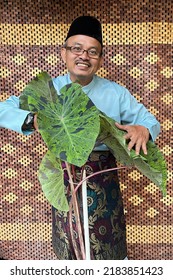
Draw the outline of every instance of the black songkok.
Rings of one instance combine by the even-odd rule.
[[[80,16],[73,21],[70,27],[67,35],[66,40],[70,37],[76,35],[84,35],[95,38],[97,40],[100,42],[101,46],[103,46],[102,37],[102,29],[101,24],[95,17],[91,16]]]

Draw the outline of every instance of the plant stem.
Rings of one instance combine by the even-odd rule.
[[[99,174],[112,171],[114,170],[118,170],[127,168],[127,166],[123,166],[121,167],[117,167],[103,170],[93,173],[86,177],[82,180],[79,182],[79,184],[75,187],[75,191],[76,193],[78,189],[83,183],[83,182],[92,177]]]
[[[82,169],[82,178],[83,178],[75,188],[75,194],[79,188],[79,187],[84,186],[86,193],[85,201],[87,198],[87,187],[86,183],[87,179],[88,179],[94,176],[102,173],[109,172],[114,170],[118,170],[127,168],[127,166],[121,166],[123,167],[118,167],[102,170],[89,175],[90,176],[86,176],[86,172],[85,169]],[[88,215],[86,213],[86,209],[85,210],[84,207],[86,207],[86,205],[84,206],[84,201],[83,203],[83,214],[85,217],[84,216],[84,221],[86,224],[84,225],[84,231],[85,237],[84,235],[85,241],[85,257],[86,255],[87,259],[90,259],[89,253],[90,251],[89,236],[87,231],[88,229],[86,228],[86,232],[85,230],[85,226],[86,227],[88,227],[86,219],[88,219]]]
[[[69,181],[72,195],[72,198],[71,203],[69,216],[70,230],[72,238],[73,246],[76,256],[76,257],[79,261],[81,259],[85,260],[86,259],[85,248],[84,244],[83,235],[80,218],[79,209],[77,200],[76,195],[77,191],[82,184],[88,179],[94,176],[102,173],[109,172],[114,170],[118,170],[127,168],[127,166],[118,167],[102,170],[89,175],[89,176],[84,175],[83,179],[82,179],[76,187],[74,187],[74,183],[72,177],[72,176],[69,165],[67,162],[65,162],[67,171],[69,177]],[[77,227],[78,231],[79,241],[80,247],[80,251],[81,255],[80,256],[76,241],[74,237],[72,222],[72,208],[74,209],[74,213]],[[82,169],[82,177],[83,175],[84,169],[83,171]]]
[[[76,240],[74,234],[74,232],[72,222],[72,210],[73,206],[72,205],[72,201],[70,201],[69,210],[69,220],[70,232],[72,241],[73,247],[76,257],[77,260],[80,260],[81,258],[81,254],[80,256]]]
[[[69,177],[69,181],[71,190],[72,200],[72,204],[73,206],[76,223],[76,224],[78,231],[79,242],[80,246],[80,250],[81,256],[84,261],[85,258],[85,250],[84,245],[83,234],[81,224],[79,211],[78,204],[76,197],[76,194],[74,186],[74,182],[73,182],[71,173],[69,165],[67,162],[65,162],[67,171]],[[70,226],[72,233],[72,239],[75,244],[74,248],[77,259],[81,259],[79,255],[79,251],[77,250],[77,246],[76,242],[73,237],[73,230],[72,225]],[[71,215],[70,218],[71,221],[70,221],[72,224],[72,215],[70,214]],[[72,206],[70,210],[71,212],[72,210]]]
[[[85,179],[86,177],[86,171],[84,168],[83,173],[83,177],[82,192],[82,202],[83,214],[84,228],[84,232],[85,248],[86,260],[90,260],[91,259],[90,246],[89,229],[88,215],[88,211],[87,194],[87,184]]]

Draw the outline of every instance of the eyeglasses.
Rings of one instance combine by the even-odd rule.
[[[98,59],[101,55],[102,54],[98,52],[94,49],[85,50],[78,46],[67,46],[63,47],[67,49],[65,50],[70,50],[73,54],[78,55],[82,55],[85,51],[91,59],[92,58]]]

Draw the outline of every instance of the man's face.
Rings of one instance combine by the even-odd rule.
[[[79,54],[72,53],[69,49],[63,48],[62,47],[61,53],[63,61],[65,62],[68,70],[69,71],[72,82],[77,82],[84,86],[85,85],[86,85],[92,81],[93,76],[101,66],[103,60],[102,56],[98,56],[102,52],[102,48],[99,42],[95,39],[91,37],[83,35],[76,35],[69,38],[68,39],[66,43],[66,47],[75,47],[75,49],[80,50],[80,49],[84,50],[91,51],[88,53],[99,53],[97,58],[91,56],[85,51],[83,53]]]

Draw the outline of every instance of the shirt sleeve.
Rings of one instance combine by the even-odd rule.
[[[155,116],[150,113],[143,104],[139,103],[138,102],[130,93],[127,89],[124,89],[124,91],[120,98],[121,116],[121,123],[123,124],[140,125],[146,127],[149,131],[152,139],[154,142],[156,138],[160,132],[160,124],[155,117]]]
[[[19,133],[26,134],[26,135],[31,133],[27,131],[22,131],[22,126],[26,117],[30,112],[28,111],[23,110],[19,108],[19,97],[13,96],[12,96],[5,101],[1,102],[0,103],[0,127],[9,129],[15,131]]]

